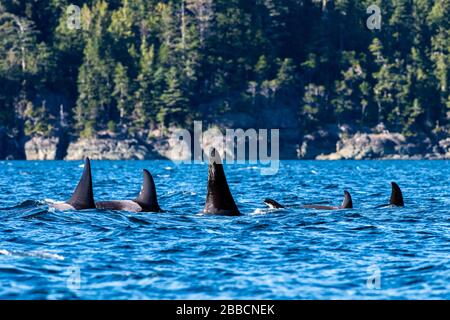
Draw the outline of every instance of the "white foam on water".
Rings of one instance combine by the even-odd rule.
[[[252,215],[263,215],[268,213],[270,212],[266,209],[257,208],[251,213],[249,214]]]
[[[60,260],[61,261],[65,259],[64,256],[54,253],[42,251],[37,251],[28,253],[29,255],[29,256],[41,258],[48,259]]]
[[[33,257],[47,259],[59,260],[61,261],[65,259],[64,256],[54,253],[43,251],[33,251],[29,252],[21,251],[9,251],[4,249],[0,249],[0,255],[16,256],[21,257]]]
[[[238,171],[252,170],[256,170],[261,169],[257,166],[250,166],[248,167],[238,168]]]
[[[2,250],[4,249],[0,250],[0,255],[11,255],[11,253],[7,250]]]

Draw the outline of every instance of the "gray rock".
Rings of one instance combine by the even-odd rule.
[[[318,156],[316,159],[323,160],[356,159],[356,160],[367,159],[418,159],[423,158],[426,151],[429,147],[430,141],[423,141],[419,143],[410,143],[403,134],[397,133],[391,133],[386,131],[381,133],[357,133],[346,138],[342,138],[337,144],[336,152],[330,154]]]
[[[334,132],[324,130],[320,130],[304,136],[302,143],[297,152],[298,157],[304,159],[314,159],[319,156],[325,153],[331,153],[336,151],[336,144],[339,138],[337,134]]]
[[[443,154],[443,158],[448,159],[450,159],[450,138],[447,138],[440,141],[439,142],[439,146],[441,149]]]
[[[80,138],[80,139],[69,144],[65,160],[80,160],[88,157],[94,160],[137,160],[152,159],[153,157],[146,146],[140,143],[135,139],[124,139],[100,138]]]
[[[46,138],[42,137],[34,137],[25,143],[24,149],[25,149],[26,160],[53,160],[57,159],[57,155],[59,142],[59,138],[55,137]]]

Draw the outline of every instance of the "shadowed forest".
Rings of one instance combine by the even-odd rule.
[[[390,1],[324,0],[150,0],[78,1],[52,0],[32,1],[0,0],[0,128],[17,139],[35,136],[56,136],[62,129],[73,137],[92,137],[103,131],[120,133],[127,136],[144,135],[152,128],[163,128],[174,125],[186,127],[191,125],[193,120],[235,112],[256,116],[263,110],[278,112],[283,109],[294,110],[290,113],[304,134],[331,124],[346,124],[371,128],[382,122],[388,129],[407,135],[448,133],[450,114],[450,2],[446,0],[394,0]],[[369,30],[365,24],[371,14],[365,11],[373,3],[381,8],[381,30]],[[79,15],[68,7],[72,4],[80,8]]]

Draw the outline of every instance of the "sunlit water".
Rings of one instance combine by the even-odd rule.
[[[277,176],[262,176],[256,166],[236,165],[225,167],[229,183],[243,216],[239,217],[204,216],[200,214],[205,200],[207,172],[207,165],[178,165],[169,161],[92,162],[95,198],[99,200],[135,198],[140,188],[142,168],[150,169],[155,178],[160,204],[166,213],[135,213],[91,210],[61,212],[50,209],[45,201],[69,199],[82,172],[82,162],[0,162],[0,299],[361,299],[450,299],[450,167],[448,161],[347,161],[343,162],[283,161]],[[284,210],[268,210],[261,201],[268,196],[286,204],[325,203],[336,205],[341,203],[344,188],[352,193],[355,210],[325,211],[296,208]],[[404,193],[406,208],[373,208],[388,201],[391,181],[397,181]]]

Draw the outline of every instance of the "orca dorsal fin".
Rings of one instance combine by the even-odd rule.
[[[269,198],[266,198],[264,201],[265,204],[271,208],[277,209],[281,209],[286,207],[285,206],[274,200]]]
[[[391,182],[391,188],[392,188],[390,200],[389,204],[392,205],[403,207],[404,205],[403,197],[402,192],[400,188],[397,183],[393,182]]]
[[[213,148],[210,153],[209,162],[206,203],[203,212],[208,214],[225,215],[234,216],[241,215],[239,211],[229,188],[224,171],[219,152]]]
[[[92,179],[90,162],[89,158],[86,158],[83,173],[75,190],[71,198],[66,202],[73,206],[76,210],[91,209],[97,208],[96,207],[93,194]]]
[[[350,193],[348,191],[344,191],[344,198],[343,202],[340,208],[349,209],[353,208],[352,199]]]
[[[160,208],[157,200],[157,196],[155,184],[152,176],[148,170],[144,169],[143,172],[143,182],[139,196],[133,201],[139,204],[142,208],[144,212],[160,212],[162,208]]]

